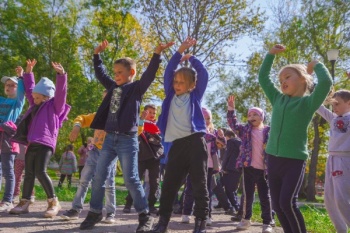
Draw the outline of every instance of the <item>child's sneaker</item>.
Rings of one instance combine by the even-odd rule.
[[[106,223],[111,224],[115,223],[116,219],[115,221],[115,217],[114,213],[107,213],[105,220],[102,222]]]
[[[0,205],[0,212],[5,212],[9,211],[13,208],[13,204],[10,202],[1,202]]]
[[[237,226],[237,230],[246,230],[251,226],[251,222],[250,220],[242,219],[241,221]]]
[[[272,233],[273,231],[272,226],[268,224],[263,224],[262,229],[262,233]]]
[[[79,219],[79,215],[78,211],[74,210],[75,209],[71,209],[66,211],[60,216],[64,219],[67,220],[72,220]]]
[[[182,215],[181,223],[190,223],[191,217],[190,215]]]
[[[14,204],[18,204],[20,201],[19,195],[15,196],[13,196],[12,203]]]
[[[131,206],[127,205],[126,204],[123,210],[123,213],[130,213],[131,211]]]
[[[48,207],[45,213],[44,212],[44,217],[49,218],[56,216],[61,208],[61,206],[60,205],[57,197],[53,197],[55,198],[48,199]]]
[[[30,201],[30,202],[32,205],[35,201],[35,196],[31,196]]]
[[[206,221],[206,226],[211,226],[212,224],[212,220],[213,222],[212,218],[209,217]]]
[[[17,206],[13,208],[8,212],[11,214],[20,214],[29,213],[28,208],[30,204],[30,200],[25,199],[21,199],[21,200]]]

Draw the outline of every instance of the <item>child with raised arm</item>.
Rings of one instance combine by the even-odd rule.
[[[189,174],[193,187],[193,195],[195,202],[194,212],[195,220],[195,227],[193,232],[205,232],[206,224],[209,208],[209,199],[207,187],[207,159],[208,161],[207,146],[204,137],[206,133],[206,126],[201,107],[201,102],[208,83],[208,74],[206,69],[198,59],[190,54],[182,55],[185,50],[191,47],[196,43],[196,39],[188,38],[181,45],[178,50],[171,58],[166,68],[164,76],[164,86],[166,97],[162,105],[162,111],[157,123],[161,132],[164,136],[164,142],[173,142],[168,155],[168,161],[161,191],[159,214],[160,216],[158,224],[153,228],[152,232],[157,233],[163,233],[167,231],[168,224],[171,216],[173,203],[176,195],[185,177]],[[177,70],[179,63],[188,59],[195,71],[190,68],[184,67]]]
[[[52,66],[57,73],[56,78],[56,88],[52,81],[47,78],[43,78],[35,85],[34,75],[32,72],[37,60],[28,60],[27,63],[26,73],[24,75],[25,94],[30,106],[26,113],[19,124],[17,132],[13,139],[19,143],[28,145],[27,151],[25,157],[25,175],[23,187],[22,198],[19,204],[9,212],[12,214],[19,214],[28,213],[28,209],[32,193],[34,186],[35,178],[37,178],[45,191],[47,197],[48,207],[43,217],[51,217],[56,216],[61,207],[55,194],[52,182],[46,171],[50,159],[54,152],[56,145],[59,129],[69,113],[70,106],[66,104],[67,86],[67,76],[61,64],[53,62]]]
[[[267,233],[272,232],[272,228],[270,224],[272,220],[271,202],[268,184],[265,171],[266,169],[266,153],[264,149],[268,140],[268,138],[270,127],[264,124],[264,113],[262,109],[257,107],[253,107],[248,110],[248,124],[242,124],[238,122],[235,111],[235,96],[229,96],[227,106],[228,104],[227,120],[230,127],[238,136],[242,141],[240,154],[237,159],[237,167],[242,169],[243,191],[243,209],[242,220],[237,226],[237,230],[245,230],[249,228],[251,224],[250,220],[252,216],[252,211],[255,189],[256,184],[259,196],[263,222],[262,232]],[[239,179],[239,176],[234,178]]]
[[[2,77],[1,81],[5,86],[4,90],[6,97],[0,97],[0,135],[1,139],[0,143],[0,191],[1,189],[1,183],[2,175],[5,179],[5,189],[0,205],[0,212],[4,211],[8,211],[13,208],[12,202],[15,185],[14,162],[16,156],[19,152],[19,147],[17,143],[10,142],[10,138],[15,134],[17,128],[14,123],[22,111],[25,102],[24,97],[23,70],[20,66],[16,68],[17,77]]]
[[[160,62],[160,53],[165,49],[171,46],[174,43],[162,44],[157,46],[149,65],[140,80],[133,81],[136,74],[136,62],[130,58],[123,58],[119,59],[114,62],[114,81],[106,72],[99,54],[108,47],[108,41],[104,40],[100,45],[95,48],[93,61],[96,77],[108,91],[91,124],[91,128],[104,130],[107,132],[99,158],[97,162],[90,203],[90,210],[85,220],[81,223],[80,228],[82,230],[92,229],[94,225],[102,220],[102,212],[106,178],[111,171],[118,158],[120,159],[125,184],[133,199],[135,208],[139,215],[139,224],[135,232],[142,232],[149,231],[153,224],[153,219],[149,213],[147,201],[138,173],[138,142],[137,138],[139,111],[140,105],[144,94],[155,78]]]
[[[325,206],[337,232],[338,233],[347,233],[350,227],[350,90],[338,90],[332,96],[331,101],[333,112],[332,112],[322,105],[317,111],[326,121],[330,123],[330,135],[328,147],[329,156],[327,159],[325,176],[324,197]]]
[[[266,149],[268,155],[268,178],[270,189],[273,208],[276,213],[285,233],[306,233],[304,219],[297,205],[297,197],[304,177],[306,161],[308,157],[307,140],[307,128],[315,112],[320,106],[328,95],[332,85],[331,77],[326,67],[317,61],[310,62],[307,67],[300,64],[291,64],[283,67],[279,72],[278,78],[280,85],[280,91],[274,84],[271,79],[270,74],[271,68],[276,54],[285,51],[285,46],[277,44],[272,48],[266,56],[259,71],[259,83],[272,105],[273,109],[272,113],[270,134]],[[318,82],[311,94],[314,85],[312,79],[306,70],[314,70],[318,78]]]

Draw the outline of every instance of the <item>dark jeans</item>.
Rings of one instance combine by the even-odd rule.
[[[237,191],[241,175],[241,171],[237,170],[235,171],[222,174],[221,181],[225,189],[225,192],[228,199],[233,208],[237,211],[239,210],[239,204],[237,195]]]
[[[268,178],[270,187],[272,203],[273,208],[276,213],[278,218],[285,233],[306,233],[306,229],[303,217],[296,203],[299,191],[302,184],[304,175],[306,162],[303,160],[294,159],[277,157],[269,154],[268,159]]]
[[[160,166],[159,160],[153,159],[149,159],[147,160],[138,162],[138,173],[141,181],[143,178],[143,176],[146,170],[150,171],[149,172],[149,179],[150,189],[148,197],[148,203],[149,207],[154,207],[155,204],[157,200],[156,193],[158,189],[159,185],[159,164]],[[126,200],[126,206],[131,206],[133,202],[133,200],[129,192],[128,193],[128,194],[125,200]]]
[[[191,215],[192,213],[193,205],[194,201],[192,192],[193,192],[191,180],[190,176],[188,175],[186,179],[186,187],[184,192],[183,209],[183,214],[186,215]],[[211,187],[212,176],[213,172],[213,168],[208,168],[207,186],[209,194],[209,217],[211,217],[211,209],[212,211],[211,204],[211,198],[212,194]]]
[[[72,175],[61,174],[58,186],[61,187],[64,181],[66,176],[67,176],[68,186],[69,187],[71,187]]]
[[[81,173],[84,167],[85,166],[78,166],[79,177],[79,181],[81,177]]]
[[[32,193],[34,187],[35,177],[38,179],[46,194],[48,198],[55,198],[54,189],[51,180],[47,173],[47,167],[53,152],[51,147],[39,144],[29,144],[25,157],[25,175],[23,187],[22,198],[25,199],[30,200]]]
[[[215,176],[213,176],[212,182],[213,190],[212,188],[213,195],[214,193],[218,200],[218,206],[219,204],[224,210],[228,210],[232,207],[228,199],[222,184],[221,182],[221,178],[217,180]]]
[[[252,209],[254,198],[255,188],[255,184],[257,185],[258,193],[260,201],[261,211],[262,212],[261,217],[263,220],[263,224],[270,224],[272,217],[271,203],[269,189],[264,170],[256,169],[252,167],[245,167],[242,169],[243,177],[243,192],[244,196],[243,211],[243,218],[249,220],[252,216]]]
[[[207,162],[208,158],[207,153],[207,146],[202,133],[196,133],[191,135],[174,141],[168,155],[169,159],[167,165],[163,184],[161,192],[159,215],[170,220],[173,205],[176,195],[182,184],[183,179],[189,174],[190,174],[193,191],[193,196],[195,201],[194,214],[197,218],[206,219],[209,211],[209,196],[207,188]]]

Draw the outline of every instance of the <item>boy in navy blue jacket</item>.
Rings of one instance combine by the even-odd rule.
[[[188,37],[181,45],[176,53],[173,55],[166,68],[164,76],[164,85],[166,97],[162,105],[162,112],[158,119],[158,125],[161,132],[164,136],[164,142],[173,142],[168,155],[168,161],[160,198],[159,221],[152,231],[156,233],[165,233],[171,216],[173,203],[177,192],[182,184],[182,180],[189,174],[193,185],[193,195],[195,202],[194,212],[195,220],[195,228],[193,232],[205,232],[206,220],[209,209],[209,197],[207,187],[207,146],[204,137],[206,133],[206,127],[204,118],[201,107],[201,102],[208,83],[208,75],[207,71],[200,61],[193,56],[189,54],[182,56],[183,52],[195,44],[196,40]],[[190,68],[184,67],[176,70],[180,62],[188,59],[195,71]]]
[[[124,182],[134,201],[134,206],[139,215],[139,223],[136,232],[145,232],[150,230],[153,224],[153,219],[149,213],[147,201],[138,173],[138,141],[137,136],[140,105],[144,94],[154,79],[160,63],[160,53],[165,49],[171,46],[172,42],[164,45],[162,44],[156,48],[149,65],[140,80],[133,81],[136,74],[136,63],[130,58],[123,58],[119,59],[114,62],[114,80],[107,75],[100,57],[99,53],[105,50],[108,45],[108,41],[104,40],[100,45],[95,48],[93,61],[96,77],[108,91],[106,96],[100,106],[90,127],[96,129],[104,130],[107,132],[97,164],[92,190],[90,204],[90,210],[85,220],[81,223],[80,228],[82,230],[92,229],[94,225],[102,220],[102,216],[103,200],[105,192],[105,182],[108,174],[119,158],[123,172]]]

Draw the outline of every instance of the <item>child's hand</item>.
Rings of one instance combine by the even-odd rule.
[[[97,46],[94,50],[94,54],[99,54],[99,53],[104,51],[108,46],[108,44],[109,44],[107,40],[105,40]]]
[[[176,43],[174,42],[170,42],[166,44],[160,44],[156,47],[155,52],[157,54],[161,54],[162,51],[170,47]]]
[[[140,119],[143,120],[147,117],[148,113],[147,109],[146,111],[145,109],[141,114]]]
[[[79,135],[80,131],[80,127],[78,126],[74,126],[69,136],[69,140],[72,142],[75,142],[77,138]]]
[[[319,63],[319,61],[318,60],[315,60],[311,61],[309,64],[308,62],[307,69],[307,73],[311,75],[313,73],[314,67],[315,65]]]
[[[277,44],[269,50],[269,53],[272,54],[278,54],[284,52],[286,48],[284,47],[286,46],[279,44]]]
[[[22,67],[21,66],[17,66],[15,70],[17,75],[17,77],[23,77],[23,73],[24,71]]]
[[[350,78],[350,71],[348,72],[346,72],[346,74],[349,80]]]
[[[181,58],[180,63],[185,62],[183,61],[189,60],[189,58],[193,55],[191,54],[187,54],[185,55]]]
[[[61,75],[65,73],[63,66],[59,63],[55,62],[52,62],[52,65],[56,72]]]
[[[235,108],[235,97],[232,95],[231,94],[228,98],[227,105],[229,109],[230,110],[234,110]]]
[[[27,73],[31,73],[33,69],[37,62],[35,59],[31,60],[29,59],[25,62],[27,63],[26,72]]]
[[[191,47],[196,44],[196,40],[190,37],[186,38],[184,42],[181,45],[178,50],[179,53],[181,54],[187,49]]]

